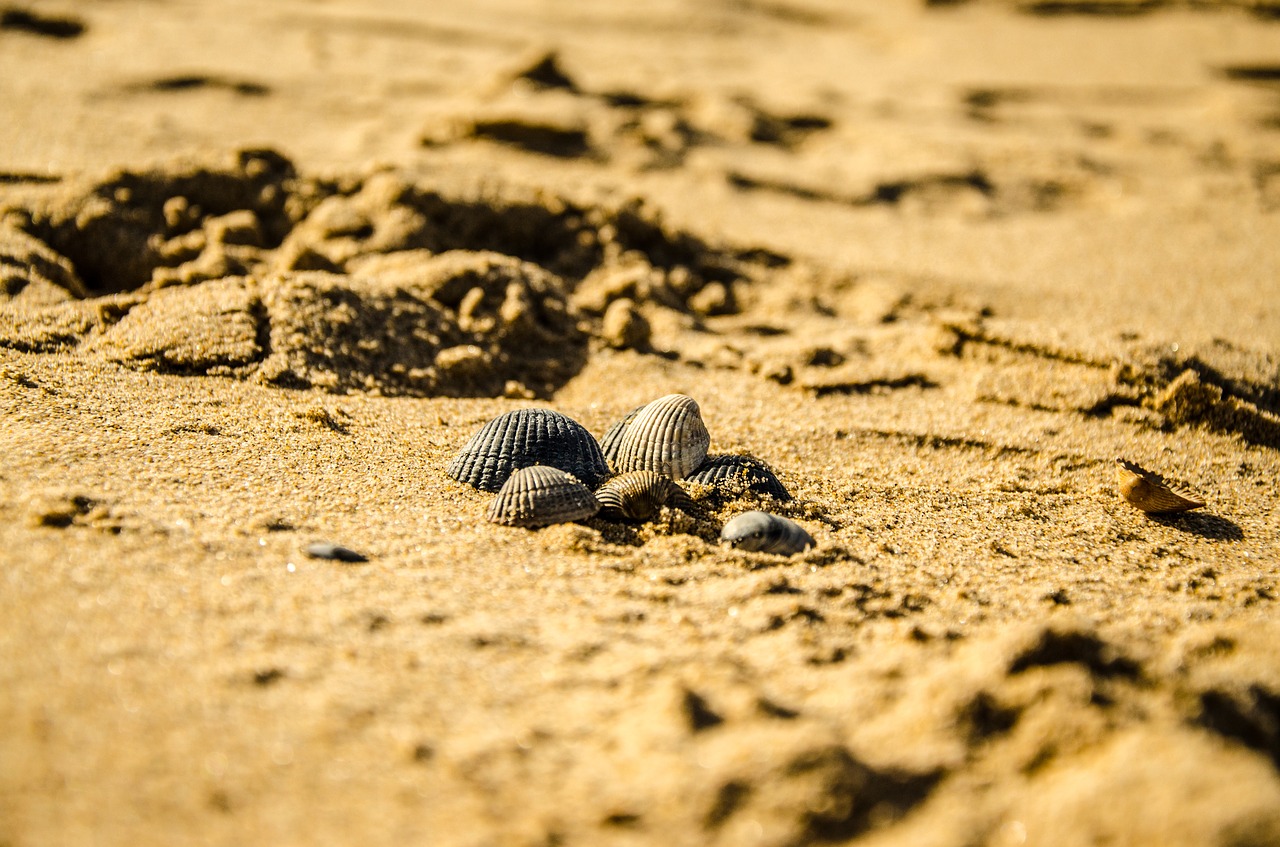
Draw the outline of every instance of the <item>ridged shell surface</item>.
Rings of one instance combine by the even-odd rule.
[[[622,419],[611,426],[600,441],[600,447],[608,465],[612,468],[616,463],[617,451],[625,431],[639,413],[644,409],[646,404],[642,404],[629,411]]]
[[[485,491],[497,492],[516,470],[535,465],[547,465],[572,474],[587,486],[594,487],[607,475],[608,469],[596,439],[581,424],[556,411],[537,408],[526,408],[505,413],[483,425],[449,464],[447,471],[452,478]]]
[[[697,472],[687,478],[687,482],[708,485],[729,491],[739,492],[750,491],[769,495],[780,501],[788,501],[793,498],[766,463],[753,457],[737,455],[722,455],[707,458]]]
[[[651,471],[635,471],[615,476],[594,492],[601,505],[601,517],[619,517],[636,521],[645,521],[655,516],[663,506],[667,505],[687,511],[692,505],[692,501],[680,486],[667,475]]]
[[[1156,514],[1181,512],[1204,507],[1204,502],[1174,483],[1134,463],[1121,459],[1116,459],[1117,483],[1121,496],[1133,506],[1147,513]]]
[[[515,471],[497,493],[487,512],[487,520],[507,526],[537,527],[580,520],[590,517],[599,510],[600,504],[590,490],[572,475],[556,468],[545,466],[531,466]]]
[[[727,523],[722,530],[720,539],[736,548],[748,551],[788,555],[799,553],[816,545],[811,535],[800,525],[782,516],[760,511],[750,511],[738,516]]]
[[[610,441],[613,470],[618,473],[642,470],[649,470],[668,475],[675,479],[681,479],[695,472],[705,458],[711,440],[696,401],[686,395],[672,394],[658,399],[637,410],[628,424],[624,419],[619,433]]]

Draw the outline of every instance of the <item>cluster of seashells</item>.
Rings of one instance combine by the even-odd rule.
[[[447,466],[447,473],[456,480],[496,495],[487,511],[487,520],[502,525],[532,528],[600,516],[612,520],[645,521],[657,516],[664,506],[690,512],[697,507],[679,481],[730,491],[750,490],[785,502],[792,497],[767,464],[755,458],[735,455],[708,456],[710,437],[696,400],[684,394],[671,394],[635,408],[609,429],[599,443],[583,425],[552,409],[524,408],[505,413],[483,425]],[[814,540],[799,524],[779,515],[756,511],[738,516],[723,528],[721,541],[741,549],[790,555],[814,546]]]

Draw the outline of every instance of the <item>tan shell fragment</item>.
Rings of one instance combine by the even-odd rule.
[[[634,471],[614,477],[595,492],[601,507],[601,517],[616,516],[635,521],[644,521],[656,516],[664,505],[687,511],[693,507],[693,502],[683,489],[667,475],[651,471]]]
[[[593,516],[601,506],[589,489],[572,475],[553,467],[538,465],[516,470],[505,482],[488,509],[486,517],[491,522],[503,525],[532,528],[580,520]]]
[[[1119,492],[1124,499],[1135,507],[1147,513],[1156,514],[1181,512],[1203,507],[1205,503],[1181,487],[1134,463],[1118,458],[1116,462],[1116,473]]]
[[[658,399],[639,409],[629,421],[625,421],[606,436],[610,449],[605,456],[616,473],[644,470],[665,474],[676,480],[684,478],[695,472],[704,462],[710,442],[710,437],[696,401],[687,395],[673,394]]]

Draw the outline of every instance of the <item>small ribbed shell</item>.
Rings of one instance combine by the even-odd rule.
[[[817,545],[811,535],[800,525],[782,516],[760,511],[749,511],[729,521],[721,531],[721,541],[741,550],[778,554],[787,556],[802,552]]]
[[[612,478],[594,493],[601,504],[601,517],[617,517],[637,521],[645,521],[658,514],[662,506],[670,506],[688,511],[692,508],[693,502],[679,485],[666,475],[651,471],[633,471]]]
[[[766,463],[753,457],[737,455],[722,455],[707,458],[697,472],[687,478],[686,482],[708,485],[734,493],[749,491],[769,495],[780,501],[789,501],[793,498]]]
[[[1128,503],[1147,513],[1156,514],[1181,512],[1203,507],[1205,503],[1180,486],[1134,463],[1118,458],[1116,462],[1116,473],[1119,492]]]
[[[600,504],[590,490],[572,475],[556,468],[545,466],[531,466],[515,471],[497,493],[487,512],[486,519],[497,524],[530,528],[585,519],[595,514],[600,509]]]
[[[674,479],[681,479],[693,473],[704,462],[710,438],[696,401],[687,395],[673,394],[660,398],[634,411],[605,435],[609,448],[606,457],[612,469],[619,474],[643,469],[669,475]]]
[[[535,465],[547,465],[571,473],[588,486],[597,486],[609,471],[594,436],[580,424],[561,413],[541,408],[526,408],[505,413],[483,425],[449,464],[447,471],[452,478],[485,491],[497,492],[515,470]]]

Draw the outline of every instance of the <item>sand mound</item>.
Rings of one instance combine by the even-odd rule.
[[[224,163],[182,163],[150,172],[118,171],[86,186],[71,186],[42,207],[9,211],[21,227],[70,261],[89,295],[101,295],[136,289],[151,281],[190,281],[243,271],[257,256],[256,251],[278,244],[301,212],[295,200],[293,164],[272,151],[242,151]],[[202,258],[203,269],[175,277],[157,269],[176,269]]]
[[[270,321],[270,354],[260,375],[271,383],[287,386],[316,386],[334,390],[362,389],[398,393],[458,395],[548,394],[579,370],[585,358],[587,338],[568,307],[564,281],[537,266],[495,254],[454,251],[437,256],[417,252],[390,254],[388,261],[366,262],[353,277],[318,272],[285,274],[267,278],[263,283]]]
[[[4,209],[10,224],[0,245],[10,306],[0,318],[0,344],[26,350],[78,349],[128,366],[177,374],[251,377],[279,386],[399,394],[462,396],[548,396],[583,367],[592,333],[615,346],[645,347],[643,314],[618,329],[618,311],[604,315],[617,300],[686,315],[734,310],[733,288],[782,257],[718,250],[687,234],[673,233],[637,203],[587,208],[549,195],[501,196],[427,189],[404,174],[381,170],[365,178],[305,179],[278,153],[256,150],[237,153],[225,162],[182,163],[144,172],[119,172],[85,186],[70,185],[42,205]]]
[[[170,288],[157,290],[89,344],[86,349],[101,353],[111,360],[142,369],[181,374],[230,374],[234,369],[259,361],[265,351],[259,336],[262,306],[252,282],[241,278],[226,278],[187,288]]]
[[[250,150],[217,162],[186,162],[144,172],[117,171],[100,182],[67,186],[43,204],[5,209],[0,251],[6,301],[0,313],[0,345],[31,351],[77,350],[136,368],[180,374],[238,376],[286,387],[412,395],[548,397],[585,366],[592,342],[748,372],[819,396],[932,390],[960,381],[972,384],[975,400],[1049,411],[1067,411],[1154,428],[1200,426],[1280,449],[1280,366],[1273,354],[1218,341],[1193,351],[1129,337],[1074,337],[1059,330],[986,317],[981,309],[958,310],[910,296],[907,284],[884,279],[847,280],[763,250],[731,250],[670,229],[638,203],[591,207],[539,192],[430,186],[405,173],[382,169],[363,177],[303,178],[288,160],[270,151]]]
[[[567,305],[563,281],[536,266],[498,255],[457,251],[438,256],[418,251],[381,257],[388,261],[366,262],[354,276],[313,271],[270,274],[262,278],[228,277],[186,287],[159,288],[84,348],[131,367],[185,375],[241,375],[284,387],[317,387],[336,392],[359,390],[379,393],[460,395],[547,394],[579,369],[586,354],[587,338]]]
[[[0,297],[5,301],[19,299],[31,305],[49,305],[65,301],[73,296],[84,297],[86,293],[71,264],[41,241],[15,228],[0,225]]]

